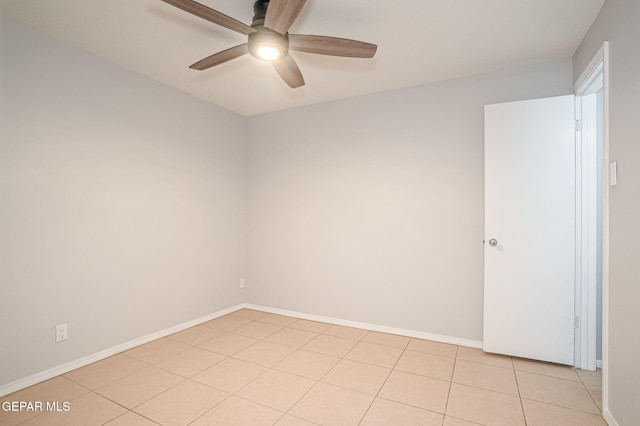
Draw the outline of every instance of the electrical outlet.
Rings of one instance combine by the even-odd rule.
[[[60,324],[62,325],[58,325],[55,327],[56,331],[56,340],[55,338],[56,343],[60,342],[65,341],[68,339],[68,324]]]
[[[242,278],[240,280],[240,288],[243,289],[245,288],[246,284],[245,280],[246,279]]]

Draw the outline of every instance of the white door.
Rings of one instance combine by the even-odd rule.
[[[573,95],[552,98],[490,105],[485,106],[485,229],[484,324],[483,347],[485,351],[565,364],[574,365],[575,233],[575,124]]]

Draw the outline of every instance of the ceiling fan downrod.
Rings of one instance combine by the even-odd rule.
[[[269,4],[269,0],[256,0],[254,4],[254,15],[252,23],[252,26],[258,24],[264,24],[264,22]],[[256,22],[261,21],[263,22]]]

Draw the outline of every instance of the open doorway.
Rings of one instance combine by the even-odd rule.
[[[586,370],[595,370],[597,363],[602,360],[602,239],[603,187],[602,183],[603,159],[603,142],[604,138],[603,125],[604,106],[603,67],[601,63],[594,71],[592,77],[576,96],[577,130],[577,204],[577,265],[576,269],[577,285],[576,311],[578,315],[577,325],[580,330],[576,337],[577,350],[576,355],[576,366]]]
[[[605,43],[579,78],[575,86],[577,136],[576,141],[576,190],[577,194],[576,211],[576,314],[575,367],[587,370],[603,369],[603,404],[607,406],[607,329],[608,283],[608,190],[610,184],[615,184],[615,167],[610,170],[608,151],[608,45]]]

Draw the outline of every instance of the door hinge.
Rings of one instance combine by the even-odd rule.
[[[582,131],[582,127],[581,120],[575,120],[575,131],[578,132]]]
[[[576,316],[574,319],[574,328],[578,329],[579,327],[580,329],[580,317]]]

